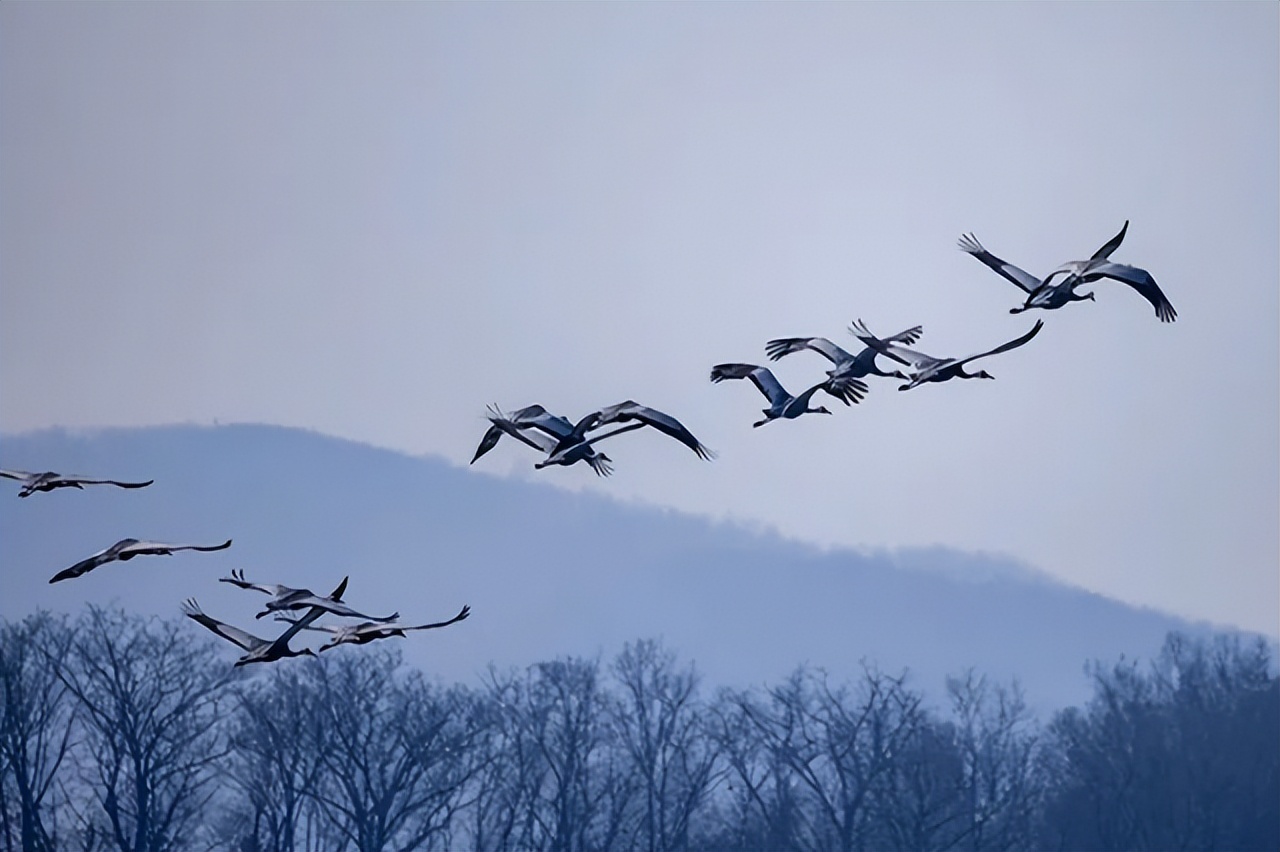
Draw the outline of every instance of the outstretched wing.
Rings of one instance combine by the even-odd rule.
[[[29,480],[39,475],[39,474],[24,471],[14,470],[0,470],[0,477],[8,478],[23,481]]]
[[[1043,320],[1038,320],[1029,332],[1015,339],[987,351],[955,360],[954,364],[961,366],[977,359],[1009,351],[1024,345],[1037,335],[1043,326]]]
[[[120,553],[123,558],[139,555],[166,555],[177,551],[188,550],[208,552],[222,550],[231,546],[233,540],[229,539],[220,544],[208,546],[184,544],[174,544],[150,541],[136,541],[120,549]]]
[[[807,348],[821,354],[834,364],[838,366],[852,360],[854,356],[829,340],[821,337],[789,338],[771,340],[766,343],[766,352],[771,360],[778,360],[784,356]]]
[[[1105,262],[1095,267],[1085,276],[1084,281],[1093,281],[1099,278],[1108,278],[1120,281],[1130,286],[1152,304],[1159,319],[1163,322],[1174,322],[1178,314],[1156,283],[1150,273],[1143,269],[1127,265],[1109,262]]]
[[[1021,269],[994,256],[984,248],[972,233],[962,235],[958,241],[959,248],[973,256],[1003,277],[1029,294],[1043,286],[1044,282]]]
[[[325,610],[319,607],[313,607],[299,619],[293,622],[278,636],[271,643],[281,649],[287,648],[289,642],[297,633],[306,628],[323,614]]]
[[[899,363],[922,370],[944,361],[896,343],[877,337],[868,330],[864,322],[859,319],[851,325],[850,330],[855,336],[870,348]]]
[[[875,359],[881,354],[877,349],[864,344],[864,348],[858,353],[853,362],[842,370],[853,376],[863,376],[873,374],[884,374],[877,368]],[[911,344],[920,338],[923,332],[922,326],[918,325],[880,339],[887,344],[896,344],[904,346]],[[846,381],[845,377],[837,373],[833,378],[834,383]],[[864,395],[866,391],[865,383],[859,383],[863,386],[859,389]],[[858,332],[850,327],[849,332],[857,336]]]
[[[918,325],[882,339],[887,342],[908,345],[914,344],[922,335],[923,331],[922,326]]]
[[[492,449],[505,433],[536,449],[541,449],[540,445],[523,434],[518,427],[506,420],[498,420],[491,418],[492,425],[487,429],[470,463],[473,463]]]
[[[188,598],[183,605],[183,610],[186,615],[211,631],[247,651],[251,651],[268,643],[264,640],[240,629],[217,620],[204,614],[194,598]]]
[[[340,635],[346,633],[350,633],[354,628],[348,625],[340,625],[324,624],[320,625],[306,624],[301,629],[322,632],[327,632],[334,635]],[[303,618],[294,618],[278,612],[272,620],[292,624],[297,624],[303,620]]]
[[[675,418],[660,411],[629,400],[595,412],[596,417],[587,428],[598,428],[609,423],[634,421],[652,427],[681,442],[695,452],[701,458],[710,460],[715,454],[698,441],[689,430]],[[620,430],[609,434],[618,434]],[[585,417],[583,423],[587,422]]]
[[[173,551],[186,550],[209,552],[223,550],[229,548],[232,543],[232,539],[229,539],[220,544],[208,546],[196,545],[172,545],[168,548]]]
[[[470,613],[470,607],[465,604],[458,614],[449,620],[435,623],[412,626],[406,626],[382,624],[368,622],[352,627],[345,628],[345,636],[340,635],[328,644],[325,648],[333,647],[345,641],[357,641],[362,643],[378,639],[385,639],[404,631],[433,629],[445,627],[468,618]]]
[[[865,395],[868,389],[867,384],[859,379],[846,377],[847,378],[833,378],[819,385],[820,389],[848,405],[859,403]]]
[[[558,444],[558,440],[542,431],[525,431],[533,427],[523,426],[513,421],[505,419],[497,419],[492,421],[494,426],[490,428],[496,428],[527,445],[543,452],[551,452]]]
[[[1127,219],[1119,233],[1105,244],[1093,254],[1090,260],[1095,261],[1109,259],[1110,255],[1117,249],[1125,237],[1129,223]]]
[[[113,561],[117,558],[116,554],[111,552],[111,547],[93,555],[59,572],[49,580],[50,584],[81,576],[108,562]]]
[[[356,618],[384,623],[399,619],[399,612],[386,617],[377,617],[358,612],[340,600],[309,594],[289,601],[285,609],[297,610],[311,607],[320,609],[342,617]]]
[[[447,626],[466,619],[470,616],[470,610],[469,605],[464,605],[458,614],[449,620],[435,623],[406,627],[397,628],[404,630],[420,630],[433,629]]]
[[[472,459],[471,464],[491,450],[504,433],[535,449],[548,453],[555,449],[561,439],[572,433],[573,427],[564,418],[549,414],[541,405],[533,405],[505,415],[495,406],[490,406],[488,415],[491,425],[483,437]]]
[[[153,484],[154,480],[149,480],[142,482],[126,482],[107,479],[96,479],[79,476],[67,475],[55,476],[53,482],[80,485],[95,485],[100,484],[116,486],[122,488],[133,489],[145,487]]]
[[[289,587],[277,584],[258,584],[245,581],[243,569],[232,569],[230,577],[219,578],[220,582],[230,583],[240,588],[250,590],[256,590],[272,596],[279,597],[296,590]]]
[[[786,403],[791,397],[780,384],[768,368],[756,365],[740,363],[736,364],[723,364],[713,367],[710,377],[712,382],[718,382],[728,379],[736,379],[749,378],[774,406],[778,406]]]

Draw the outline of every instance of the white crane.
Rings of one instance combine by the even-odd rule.
[[[550,456],[559,450],[562,442],[573,434],[574,426],[565,418],[551,414],[539,405],[533,405],[505,415],[495,406],[490,407],[488,417],[491,425],[484,435],[471,461],[472,464],[492,449],[504,433]],[[602,453],[596,453],[590,445],[579,442],[578,449],[571,461],[566,455],[559,464],[571,464],[577,461],[586,461],[599,476],[608,476],[612,471],[611,459]],[[640,423],[628,428],[639,428]]]
[[[909,367],[911,371],[907,384],[900,386],[897,390],[906,391],[926,382],[941,382],[957,378],[968,379],[975,378],[994,379],[985,369],[972,373],[966,372],[963,366],[978,359],[1011,350],[1024,345],[1037,335],[1043,326],[1043,321],[1039,319],[1029,333],[989,350],[962,358],[936,358],[897,344],[888,343],[874,336],[860,320],[852,326],[853,333],[865,343],[890,358]]]
[[[755,428],[777,419],[793,419],[807,413],[832,414],[823,406],[811,407],[810,403],[813,395],[817,390],[824,389],[828,382],[823,382],[808,389],[797,396],[793,396],[784,389],[767,367],[743,363],[718,364],[711,370],[710,379],[714,384],[725,380],[749,378],[770,402],[770,407],[762,410],[765,418],[752,424]]]
[[[318,649],[322,652],[343,644],[366,644],[372,641],[394,637],[405,638],[406,631],[434,629],[448,626],[468,618],[470,613],[470,606],[464,605],[460,612],[449,620],[428,624],[409,626],[369,622],[353,625],[318,625],[305,627],[305,629],[330,633],[334,637]],[[298,620],[281,615],[275,619],[297,625]]]
[[[1147,270],[1128,265],[1110,262],[1110,255],[1119,247],[1127,232],[1130,221],[1126,220],[1120,232],[1105,244],[1088,260],[1070,261],[1052,271],[1046,279],[1046,285],[1056,276],[1061,274],[1066,276],[1058,286],[1066,288],[1072,288],[1107,278],[1127,284],[1146,299],[1153,307],[1158,318],[1163,322],[1172,322],[1176,320],[1176,311]]]
[[[534,405],[504,416],[496,407],[491,408],[489,418],[491,424],[473,458],[473,462],[494,446],[503,434],[508,434],[546,453],[546,458],[534,465],[539,469],[554,465],[570,465],[579,461],[587,461],[600,476],[612,473],[611,460],[603,454],[595,451],[593,444],[610,437],[649,426],[681,442],[702,459],[711,459],[715,455],[675,418],[661,411],[628,400],[588,413],[573,425],[565,418],[549,414],[542,406]],[[590,430],[599,429],[611,423],[624,423],[622,427],[588,437]]]
[[[826,338],[821,337],[773,339],[767,342],[766,351],[770,359],[776,361],[787,355],[807,349],[817,352],[833,363],[835,368],[826,372],[832,387],[839,388],[846,385],[864,394],[867,390],[866,382],[858,381],[870,375],[907,379],[900,371],[882,371],[875,360],[880,353],[870,347],[865,347],[855,356]],[[909,345],[917,341],[922,333],[922,326],[916,326],[884,339],[888,341]],[[833,394],[843,399],[848,406],[849,400],[846,395]],[[832,388],[823,388],[829,392]]]
[[[290,649],[288,643],[298,632],[304,629],[323,614],[324,610],[315,606],[273,640],[266,640],[210,617],[203,612],[194,598],[188,598],[183,605],[184,614],[216,634],[238,646],[246,652],[233,664],[237,667],[253,663],[272,662],[283,658],[302,655],[315,656],[314,652],[307,648],[296,650]]]
[[[265,594],[272,595],[273,599],[267,602],[263,611],[254,616],[259,619],[274,612],[318,607],[325,611],[344,617],[358,618],[379,622],[395,621],[400,616],[397,612],[387,617],[375,617],[354,610],[341,600],[347,586],[349,577],[345,577],[329,596],[319,596],[308,589],[294,588],[277,584],[261,584],[246,582],[242,569],[232,570],[232,576],[220,578],[220,582],[230,583],[240,588],[259,591]]]
[[[1120,232],[1100,248],[1087,260],[1071,261],[1059,267],[1042,280],[987,252],[972,234],[961,235],[958,246],[1028,294],[1021,308],[1011,309],[1010,313],[1018,313],[1032,308],[1055,309],[1074,301],[1095,300],[1094,292],[1079,294],[1075,288],[1107,278],[1127,284],[1151,303],[1158,318],[1165,323],[1176,320],[1177,313],[1148,271],[1136,267],[1110,262],[1109,257],[1122,243],[1129,224],[1127,219]],[[1055,284],[1054,277],[1065,276]]]
[[[716,455],[705,446],[677,419],[659,410],[642,405],[632,400],[621,402],[589,413],[580,419],[570,434],[561,439],[560,445],[542,462],[534,467],[571,463],[560,459],[567,458],[584,445],[588,446],[610,437],[647,426],[651,427],[677,440],[689,448],[700,458],[708,461]],[[613,423],[623,423],[629,425],[587,438],[587,432]]]
[[[1059,308],[1073,301],[1094,300],[1094,293],[1076,294],[1073,287],[1050,284],[993,255],[986,250],[973,234],[964,234],[958,240],[959,248],[973,256],[1026,293],[1026,298],[1022,306],[1010,309],[1010,313],[1016,314],[1032,308],[1049,309]]]
[[[60,572],[48,581],[52,583],[78,577],[104,564],[114,561],[127,561],[139,555],[170,555],[176,551],[189,550],[209,552],[229,548],[232,542],[231,538],[221,544],[210,546],[172,544],[150,541],[142,541],[132,538],[126,538]]]
[[[15,470],[0,470],[0,476],[20,481],[24,484],[18,496],[24,498],[36,492],[48,492],[60,487],[70,487],[81,489],[86,485],[111,485],[122,488],[133,489],[145,487],[153,484],[154,480],[149,480],[142,482],[128,482],[105,479],[95,479],[74,475],[63,475],[52,471],[40,472],[30,472]]]

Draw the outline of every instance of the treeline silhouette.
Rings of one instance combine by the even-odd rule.
[[[1015,684],[994,684],[973,670],[948,680],[945,700],[932,704],[907,679],[864,662],[857,677],[840,681],[805,666],[770,688],[706,690],[693,667],[653,640],[635,641],[610,661],[567,657],[511,672],[493,668],[473,686],[439,684],[404,665],[395,647],[349,648],[251,670],[232,668],[225,652],[186,624],[92,607],[73,620],[43,612],[0,627],[0,676],[3,680],[0,829],[5,850],[368,850],[401,849],[558,850],[1264,850],[1280,850],[1280,690],[1268,645],[1225,634],[1199,640],[1171,633],[1156,660],[1087,664],[1094,691],[1088,703],[1035,719]]]

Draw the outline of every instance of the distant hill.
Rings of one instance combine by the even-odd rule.
[[[1154,655],[1168,630],[1201,630],[1178,618],[1126,605],[1057,583],[1008,559],[941,548],[887,552],[825,551],[738,526],[490,475],[295,429],[238,424],[219,427],[180,426],[82,432],[51,430],[0,438],[0,466],[157,481],[146,490],[63,490],[19,500],[16,483],[0,481],[0,615],[16,619],[39,608],[76,612],[89,600],[172,617],[185,597],[196,596],[209,614],[268,635],[276,626],[251,617],[265,597],[215,582],[238,566],[251,578],[327,591],[345,574],[352,575],[346,601],[375,615],[398,609],[406,623],[446,618],[468,602],[474,617],[459,626],[402,641],[408,661],[447,680],[474,683],[491,662],[504,669],[567,654],[612,656],[630,639],[659,637],[684,660],[694,659],[709,686],[773,683],[803,661],[826,668],[839,679],[854,673],[863,658],[889,672],[908,667],[916,684],[937,695],[946,676],[970,667],[1000,679],[1019,676],[1033,704],[1042,711],[1082,700],[1090,691],[1082,666],[1087,660]],[[206,544],[235,539],[228,552],[141,558],[109,565],[76,580],[49,586],[55,572],[125,536]]]

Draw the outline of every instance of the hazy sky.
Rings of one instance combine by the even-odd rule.
[[[485,428],[484,406],[541,404],[570,418],[630,397],[674,414],[720,455],[708,464],[664,436],[639,433],[607,442],[618,472],[602,481],[583,466],[534,472],[532,452],[506,443],[475,465],[476,475],[522,476],[771,528],[810,542],[855,547],[938,544],[1007,554],[1088,589],[1190,616],[1280,633],[1280,319],[1277,4],[4,4],[0,4],[0,429],[248,420],[297,426],[466,464]],[[898,390],[880,381],[861,405],[751,429],[765,401],[748,382],[708,383],[709,367],[723,361],[763,362],[766,339],[817,334],[856,347],[845,328],[857,316],[884,333],[923,323],[922,351],[947,356],[981,351],[1047,321],[1031,345],[983,364],[997,379]],[[1133,224],[1113,259],[1150,269],[1180,314],[1167,326],[1127,286],[1099,282],[1097,302],[1010,317],[1020,292],[954,247],[971,230],[992,252],[1037,274],[1096,251],[1128,219]],[[803,352],[777,364],[779,379],[795,392],[821,380],[826,361]]]

